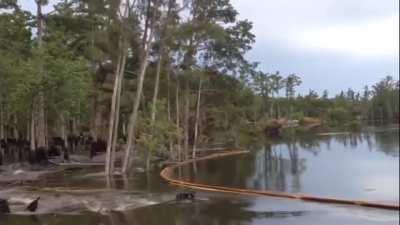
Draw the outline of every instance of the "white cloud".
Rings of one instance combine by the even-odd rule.
[[[254,23],[254,33],[256,34],[258,43],[271,43],[282,48],[296,49],[309,52],[315,51],[319,53],[323,51],[326,53],[332,52],[339,53],[355,57],[364,56],[393,56],[398,57],[399,20],[398,5],[398,0],[388,0],[384,1],[378,0],[304,0],[300,1],[284,0],[261,3],[257,0],[231,0],[240,13],[240,18],[247,18]]]
[[[358,24],[332,26],[302,31],[299,36],[295,37],[292,41],[301,47],[306,48],[326,50],[331,51],[358,56],[383,56],[398,57],[399,53],[399,16],[391,16],[383,19],[366,23]]]

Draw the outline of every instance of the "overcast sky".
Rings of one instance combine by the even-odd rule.
[[[240,18],[246,18],[254,23],[254,31],[257,37],[257,42],[248,57],[252,60],[261,62],[260,67],[267,72],[281,71],[282,74],[296,73],[303,78],[303,85],[298,89],[303,93],[308,92],[309,88],[322,92],[325,88],[332,94],[351,87],[359,90],[366,84],[371,85],[387,75],[398,77],[399,71],[399,0],[301,0],[297,1],[289,0],[270,1],[262,0],[233,0],[233,3],[240,13]]]
[[[298,89],[302,93],[307,93],[310,88],[321,92],[326,88],[332,95],[350,87],[360,91],[364,85],[371,85],[387,75],[398,77],[399,73],[399,0],[281,0],[277,1],[267,0],[232,0],[235,7],[239,11],[241,19],[247,19],[253,22],[256,36],[256,43],[253,49],[248,55],[249,60],[260,62],[260,68],[266,72],[274,72],[278,70],[284,75],[295,73],[302,77],[304,84]],[[33,0],[22,0],[24,8],[34,9]]]

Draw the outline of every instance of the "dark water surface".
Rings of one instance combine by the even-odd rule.
[[[321,196],[390,203],[399,203],[399,129],[386,131],[351,134],[344,133],[331,135],[325,134],[314,137],[309,137],[298,140],[291,140],[276,144],[266,143],[257,150],[250,154],[197,163],[195,168],[191,166],[185,169],[184,177],[196,182],[218,185],[263,190],[269,190],[311,194]]]
[[[151,174],[140,173],[130,177],[116,176],[108,180],[97,174],[102,168],[71,170],[49,176],[44,180],[30,184],[26,187],[14,188],[10,190],[0,190],[0,198],[14,199],[41,196],[38,213],[34,215],[26,214],[23,205],[13,204],[12,209],[16,214],[0,217],[0,225],[144,225],[260,225],[264,224],[307,225],[332,225],[336,224],[361,225],[394,225],[399,223],[399,211],[382,210],[350,206],[312,203],[293,200],[264,197],[252,197],[227,194],[201,192],[197,194],[197,200],[193,202],[174,202],[174,197],[179,188],[171,187],[160,179],[158,171]],[[388,130],[377,132],[366,132],[358,134],[323,135],[282,141],[275,143],[254,143],[251,154],[226,158],[208,162],[196,163],[195,172],[192,165],[180,171],[183,177],[207,183],[240,187],[310,193],[318,195],[327,195],[355,199],[367,199],[386,202],[398,202],[399,161],[399,145],[398,130]]]

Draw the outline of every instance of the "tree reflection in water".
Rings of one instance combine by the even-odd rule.
[[[284,191],[297,193],[304,192],[314,194],[333,194],[341,196],[348,192],[350,197],[372,196],[373,193],[363,194],[366,186],[373,186],[388,198],[389,194],[384,187],[397,178],[395,173],[386,166],[397,167],[393,157],[399,157],[399,144],[398,129],[384,132],[340,133],[333,135],[313,135],[293,136],[285,139],[275,140],[263,140],[262,147],[248,155],[238,156],[198,163],[196,176],[192,170],[190,180],[200,183],[263,190]],[[368,169],[363,167],[371,164],[376,166],[374,174],[368,173]],[[379,179],[384,180],[385,184],[377,182]],[[385,169],[381,165],[386,165]]]

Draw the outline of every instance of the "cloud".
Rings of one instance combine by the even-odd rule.
[[[347,23],[351,22],[358,22],[362,23],[366,21],[374,20],[378,20],[383,17],[398,16],[399,14],[398,10],[399,6],[399,0],[361,0],[335,0],[327,10],[327,16],[333,19],[334,21],[339,22]]]
[[[278,70],[284,75],[295,73],[302,78],[303,84],[297,89],[301,93],[308,93],[309,88],[322,93],[326,88],[333,95],[349,88],[360,90],[366,85],[371,85],[387,75],[396,76],[399,72],[398,59],[394,58],[378,58],[364,57],[358,58],[337,52],[329,52],[321,50],[306,51],[303,49],[289,48],[279,43],[258,42],[254,47],[253,51],[248,54],[249,59],[255,61],[260,61],[260,69],[267,72],[274,72]]]
[[[288,0],[270,1],[248,0],[232,0],[233,4],[240,14],[240,19],[248,19],[254,23],[254,32],[256,36],[256,43],[253,49],[248,55],[251,60],[260,62],[260,68],[267,72],[281,71],[282,74],[297,73],[304,79],[303,85],[298,89],[305,94],[310,88],[320,91],[327,89],[332,93],[337,93],[350,87],[360,90],[366,84],[371,85],[387,75],[397,76],[399,72],[399,27],[398,0],[306,0],[298,1]]]
[[[364,30],[379,26],[381,31],[382,25],[386,28],[390,27],[390,22],[397,21],[399,17],[398,8],[398,0],[387,0],[383,1],[379,0],[310,0],[294,1],[290,0],[270,1],[263,1],[261,4],[259,0],[232,0],[232,2],[239,12],[241,18],[246,18],[254,22],[254,31],[257,36],[257,41],[262,41],[266,40],[280,42],[285,42],[290,45],[297,43],[292,41],[306,31],[318,31],[325,32],[326,28],[334,29],[338,30],[342,27],[353,29],[359,26]],[[375,24],[383,21],[385,24]]]
[[[328,51],[340,52],[346,54],[358,56],[362,56],[379,57],[384,56],[395,57],[399,55],[399,16],[392,16],[376,21],[371,21],[367,23],[359,24],[340,25],[308,30],[307,28],[303,31],[293,41],[297,43],[300,46],[311,49],[320,49]]]

